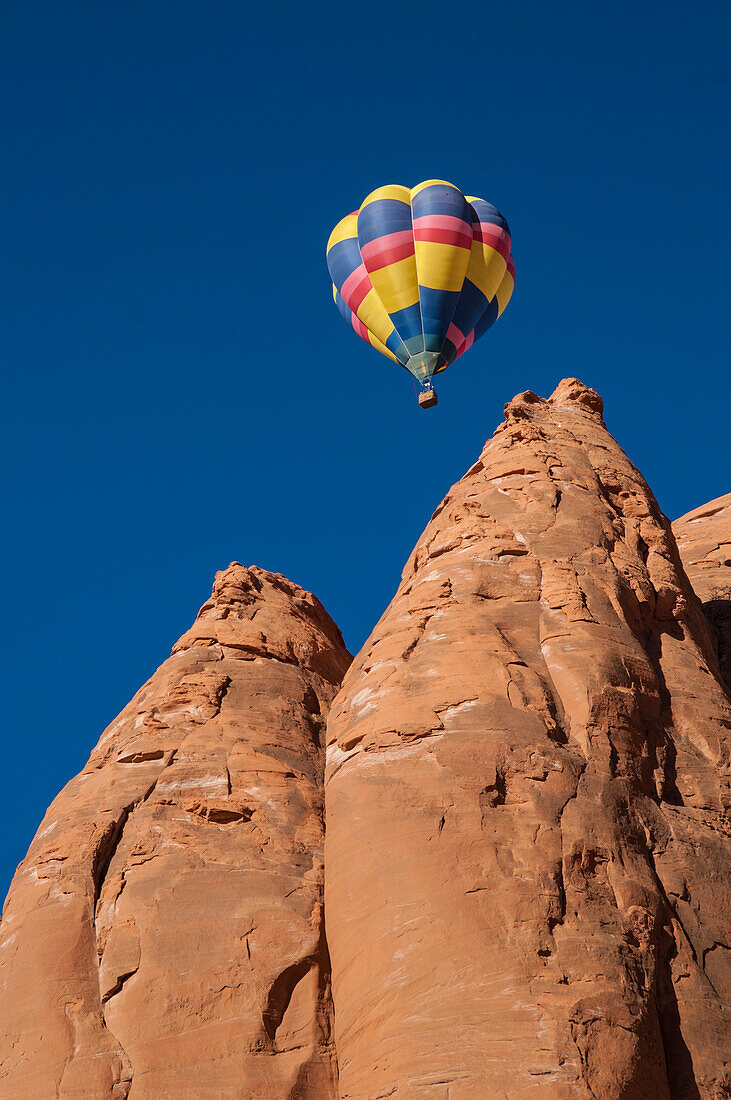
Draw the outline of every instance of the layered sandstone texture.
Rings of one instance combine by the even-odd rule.
[[[721,1100],[731,1089],[728,1073],[729,905],[723,798],[731,703],[720,679],[715,639],[682,567],[672,532],[647,485],[604,426],[601,398],[576,380],[565,380],[548,401],[528,392],[514,399],[479,459],[439,506],[405,568],[398,592],[349,671],[329,717],[326,778],[326,926],[332,969],[341,1100],[466,1100]]]
[[[338,1096],[332,1038],[329,966],[323,935],[322,892],[324,725],[327,711],[349,660],[339,632],[316,598],[276,574],[235,564],[217,575],[211,597],[172,654],[103,735],[84,769],[54,800],[12,885],[0,928],[0,1098],[68,1098],[156,1100],[163,1097],[203,1100],[224,1097],[327,1100]]]
[[[727,685],[731,686],[731,492],[685,515],[673,523],[673,529],[684,566],[696,593],[703,602],[704,610],[717,632],[721,670]]]

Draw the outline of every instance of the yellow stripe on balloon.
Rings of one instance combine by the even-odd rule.
[[[372,286],[360,304],[356,312],[356,316],[374,335],[377,340],[384,345],[394,331],[394,327],[376,292]],[[341,220],[334,229],[327,244],[327,253],[335,245],[346,239],[357,238],[357,214],[350,214]],[[383,352],[390,357],[395,358],[387,349]],[[333,284],[333,296],[337,296],[337,289]]]
[[[453,184],[443,180],[429,180],[419,184],[419,185],[412,189],[410,193],[412,199],[422,191],[428,187],[439,185],[451,187],[458,190]]]
[[[473,240],[467,272],[467,277],[485,296],[490,302],[494,298],[506,272],[506,262],[502,255],[494,249],[477,239]]]
[[[395,362],[399,362],[395,355],[389,350],[369,329],[368,336],[370,344],[385,356],[391,359]]]
[[[362,315],[362,303],[357,315],[368,331],[368,340],[370,344],[384,355],[401,365],[398,359],[372,331]],[[395,329],[378,302],[378,309],[370,312],[376,316],[377,322],[379,318],[379,310],[383,315],[386,322],[383,327],[388,329],[386,340]],[[338,288],[332,283],[333,298],[337,303]],[[374,292],[370,291],[366,298],[373,296]]]
[[[401,185],[384,185],[371,192],[362,203],[360,209],[361,209],[373,202],[386,199],[393,199],[407,203],[410,203],[410,189]]]
[[[401,309],[418,303],[419,299],[417,274],[415,257],[413,255],[369,273],[371,282],[387,314],[391,315]],[[383,200],[397,200],[410,206],[410,189],[400,185],[386,185],[373,191],[361,204],[360,211],[372,203]]]
[[[498,309],[498,318],[506,307],[512,295],[515,281],[513,276],[509,270],[506,270],[505,274],[497,291]]]
[[[471,254],[467,249],[455,245],[417,240],[415,244],[415,253],[419,284],[425,287],[446,291],[461,291]]]
[[[358,318],[381,342],[385,343],[394,331],[394,327],[374,287],[367,294],[361,303],[357,311]]]
[[[338,222],[331,234],[326,246],[326,254],[335,245],[346,239],[357,238],[357,214],[349,214]]]
[[[387,313],[391,316],[398,311],[419,302],[419,290],[415,257],[412,255],[381,269],[371,272],[370,279]]]

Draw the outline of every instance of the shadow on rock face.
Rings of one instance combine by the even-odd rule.
[[[717,635],[719,662],[722,675],[727,686],[731,691],[731,599],[725,598],[714,598],[703,603],[703,610],[709,621],[715,629]]]
[[[680,1100],[702,1100],[694,1070],[692,1056],[683,1036],[678,1002],[669,967],[660,969],[657,995],[659,1012],[659,1022],[662,1036],[668,1082],[671,1097]],[[670,945],[669,952],[674,955],[674,945]]]

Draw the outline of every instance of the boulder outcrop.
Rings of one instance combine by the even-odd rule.
[[[728,848],[724,846],[724,783],[731,704],[720,678],[714,638],[682,566],[672,531],[643,479],[605,428],[600,396],[575,380],[564,380],[548,401],[528,392],[516,397],[479,459],[441,503],[407,563],[399,590],[346,675],[329,717],[326,780],[326,926],[332,969],[341,1100],[422,1097],[426,1100],[569,1100],[712,1100],[729,1095],[728,1057]]]
[[[332,1039],[329,963],[323,935],[322,892],[324,726],[326,713],[350,659],[338,630],[315,597],[278,575],[234,563],[216,577],[212,595],[168,659],[105,732],[83,770],[54,800],[11,887],[0,928],[0,1098],[38,1100],[60,1097],[202,1100],[224,1096],[326,1100],[337,1096],[337,1076]]]
[[[674,522],[672,526],[686,571],[696,593],[703,602],[704,612],[716,629],[721,671],[727,685],[731,687],[731,492],[688,513]]]

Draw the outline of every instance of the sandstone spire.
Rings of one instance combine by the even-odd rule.
[[[326,880],[326,924],[332,964],[341,1097],[356,1100],[390,1097],[569,1100],[686,1100],[726,1096],[723,1002],[728,1003],[728,860],[724,862],[720,773],[731,716],[709,627],[683,570],[671,530],[643,479],[604,427],[600,396],[575,380],[564,380],[548,401],[526,392],[506,406],[506,417],[476,463],[440,504],[405,568],[398,592],[348,672],[328,721]]]
[[[338,1096],[330,1025],[329,969],[322,922],[322,786],[324,717],[349,660],[337,628],[315,598],[281,576],[234,563],[216,577],[212,596],[168,659],[105,732],[83,771],[55,799],[14,879],[0,928],[0,1098],[36,1100],[58,1097],[161,1099],[248,1096],[271,1100],[293,1097],[321,1100]]]

